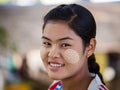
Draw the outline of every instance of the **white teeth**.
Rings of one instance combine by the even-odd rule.
[[[53,67],[62,67],[64,65],[62,64],[57,64],[51,63],[49,64]]]

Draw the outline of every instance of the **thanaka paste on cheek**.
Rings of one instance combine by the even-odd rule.
[[[76,51],[72,49],[66,49],[68,50],[64,51],[63,56],[66,61],[67,62],[73,64],[77,63],[80,59],[79,53]]]

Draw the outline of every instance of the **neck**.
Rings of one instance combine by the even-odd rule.
[[[77,76],[74,77],[76,78],[71,77],[65,80],[62,80],[62,82],[63,88],[62,86],[63,89],[61,90],[87,90],[90,83],[92,79],[88,71],[86,75],[86,73],[84,74],[80,74]],[[83,70],[83,72],[84,72],[84,71]]]

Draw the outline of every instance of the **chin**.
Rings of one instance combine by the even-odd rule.
[[[58,75],[54,75],[48,74],[49,77],[54,80],[62,80],[64,78]]]
[[[58,77],[53,76],[49,76],[51,79],[56,80],[60,80],[61,78],[57,76]]]

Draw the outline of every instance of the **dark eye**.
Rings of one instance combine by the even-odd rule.
[[[52,46],[51,45],[51,43],[47,42],[43,42],[42,45],[46,47]]]
[[[72,45],[65,43],[64,43],[60,46],[63,47],[67,47]]]

